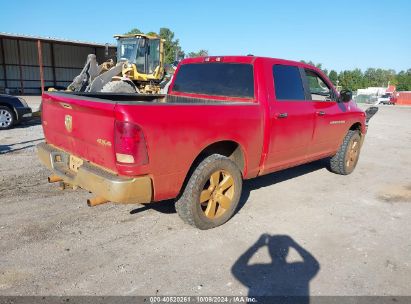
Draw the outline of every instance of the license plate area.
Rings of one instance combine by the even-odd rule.
[[[83,164],[83,160],[79,158],[72,155],[70,155],[69,160],[69,168],[71,171],[78,172],[78,170]]]

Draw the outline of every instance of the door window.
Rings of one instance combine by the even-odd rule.
[[[311,100],[316,101],[331,101],[335,100],[334,94],[333,91],[320,76],[313,71],[309,70],[306,69],[305,71],[307,79],[307,83],[309,91],[311,95]]]
[[[160,65],[160,39],[151,39],[149,40],[148,59],[148,73],[150,74],[154,73],[156,68]]]
[[[277,100],[305,100],[305,96],[303,84],[299,68],[295,66],[281,65],[273,65],[273,72],[275,88],[275,94]]]

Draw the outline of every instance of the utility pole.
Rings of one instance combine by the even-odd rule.
[[[176,50],[175,57],[175,61],[178,61],[180,52],[180,47],[177,47]]]

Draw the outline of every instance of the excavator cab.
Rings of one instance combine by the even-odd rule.
[[[156,36],[150,36],[142,34],[134,34],[130,35],[118,35],[114,36],[117,40],[117,64],[110,60],[99,65],[96,60],[96,54],[89,54],[86,63],[80,74],[74,78],[73,82],[67,87],[67,91],[90,92],[129,93],[152,94],[157,94],[163,91],[165,75],[164,62],[164,40]]]
[[[158,37],[149,36],[141,34],[137,34],[133,35],[116,35],[117,42],[117,62],[123,61],[128,63],[128,69],[123,70],[123,74],[127,74],[130,79],[134,81],[149,81],[160,82],[164,76],[163,51],[163,41]]]

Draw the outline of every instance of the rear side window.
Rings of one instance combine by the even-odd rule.
[[[305,96],[303,84],[300,73],[299,68],[295,66],[279,65],[273,65],[273,72],[275,88],[276,100],[305,100]]]
[[[254,98],[254,85],[253,66],[249,64],[225,63],[201,63],[199,64],[190,64],[182,65],[177,74],[172,91],[179,92],[219,96],[247,98]]]

